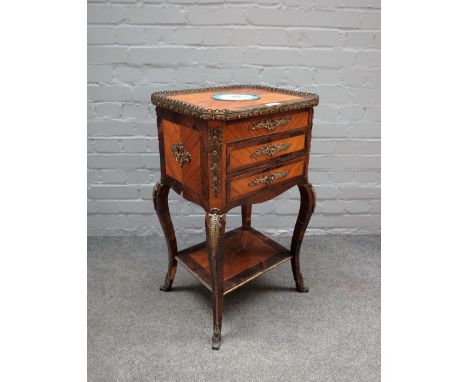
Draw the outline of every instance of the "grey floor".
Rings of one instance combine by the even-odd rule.
[[[88,238],[88,381],[374,381],[380,381],[380,236],[314,236],[305,238],[302,247],[302,272],[310,291],[307,295],[295,292],[290,264],[286,263],[226,296],[221,350],[211,351],[211,302],[209,292],[179,264],[173,290],[168,293],[158,291],[163,281],[167,263],[165,242],[158,237],[112,237]],[[198,238],[190,237],[179,240],[179,249],[202,240]],[[287,237],[277,239],[284,245],[290,245]]]

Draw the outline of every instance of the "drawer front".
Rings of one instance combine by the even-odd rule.
[[[230,180],[228,188],[228,201],[232,201],[237,199],[250,193],[268,188],[304,174],[305,164],[304,162],[305,158],[301,158],[300,160],[297,160],[292,163],[277,167],[276,168],[261,172],[257,172],[252,175],[244,175],[233,178]]]
[[[305,127],[309,125],[309,111],[302,111],[302,112],[283,114],[278,114],[267,116],[252,118],[247,119],[241,122],[231,122],[227,124],[226,133],[226,141],[231,142],[253,137],[266,135],[280,132],[292,129]]]
[[[304,150],[305,148],[305,132],[303,131],[293,136],[288,136],[275,140],[269,140],[262,142],[264,143],[236,146],[228,149],[228,171],[238,169],[244,166],[255,164],[263,165],[274,159],[286,155]]]

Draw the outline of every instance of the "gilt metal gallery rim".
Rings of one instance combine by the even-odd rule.
[[[152,93],[151,100],[155,106],[173,111],[196,118],[207,120],[214,120],[227,121],[245,118],[272,114],[280,112],[286,112],[313,108],[318,105],[319,98],[316,94],[258,85],[232,85],[226,86],[180,90],[176,91],[163,91]],[[247,110],[237,111],[222,109],[207,109],[181,101],[167,98],[167,96],[212,91],[218,91],[233,89],[239,89],[242,88],[260,89],[292,95],[302,96],[304,99],[266,105],[260,105]]]

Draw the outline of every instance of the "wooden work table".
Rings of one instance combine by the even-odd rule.
[[[318,95],[257,86],[229,86],[215,88],[167,92],[160,92],[152,94],[152,102],[156,107],[161,166],[161,181],[155,185],[153,195],[154,204],[167,241],[169,257],[169,264],[165,282],[161,290],[170,291],[176,273],[177,263],[181,263],[212,292],[213,326],[212,349],[219,349],[221,342],[221,330],[223,306],[223,296],[290,259],[296,287],[299,292],[307,292],[300,269],[299,253],[304,234],[314,209],[316,200],[313,186],[307,181],[313,111],[318,102]],[[297,184],[300,192],[301,202],[290,249],[285,248],[251,227],[251,216],[252,204],[268,201]],[[168,193],[171,188],[184,198],[203,207],[205,211],[206,242],[178,251],[175,233],[171,219],[168,204]],[[237,206],[241,206],[242,216],[242,226],[225,234],[226,212]],[[248,94],[259,99],[247,100],[226,100],[212,99],[215,94]]]

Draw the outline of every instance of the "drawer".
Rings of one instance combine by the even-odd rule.
[[[239,169],[245,166],[256,164],[260,165],[265,164],[279,157],[283,157],[289,154],[296,153],[304,150],[306,146],[305,141],[305,130],[300,130],[284,135],[280,138],[273,137],[254,141],[256,142],[245,142],[228,146],[228,172]]]
[[[304,175],[305,167],[305,158],[301,158],[282,165],[273,167],[265,171],[258,171],[232,178],[228,183],[228,200],[229,202],[240,198],[253,192],[266,189],[266,188],[273,187],[286,181]]]
[[[302,128],[309,125],[309,110],[295,113],[276,114],[265,116],[246,119],[240,122],[229,122],[226,127],[226,142],[231,142],[253,137],[262,136],[280,132],[296,128]]]

